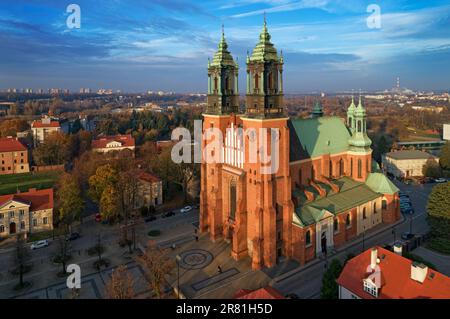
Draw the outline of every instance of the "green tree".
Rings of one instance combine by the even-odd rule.
[[[33,158],[37,165],[58,165],[63,164],[70,159],[70,141],[68,137],[64,134],[60,132],[53,132],[46,137],[44,142],[40,144],[33,152]]]
[[[342,265],[338,259],[333,259],[330,264],[323,277],[322,283],[321,294],[321,299],[338,299],[338,285],[336,281],[343,269]]]
[[[81,129],[82,131],[82,127],[80,119],[76,119],[73,123],[72,127],[71,128],[71,133],[74,134],[78,133]]]
[[[99,202],[100,206],[100,212],[103,218],[111,222],[115,221],[119,218],[120,214],[119,205],[117,197],[117,193],[113,185],[107,185],[103,191]]]
[[[435,160],[431,159],[429,159],[424,165],[422,169],[422,172],[424,176],[434,178],[438,178],[442,176],[442,171],[440,166]]]
[[[76,220],[80,220],[82,216],[85,206],[84,200],[82,198],[81,191],[78,183],[76,179],[71,174],[65,173],[59,179],[57,191],[56,195],[57,199],[57,204],[59,215],[59,221],[69,226]]]
[[[443,169],[450,170],[450,143],[448,140],[444,146],[443,146],[440,157],[440,165]]]
[[[450,203],[450,182],[447,183],[436,185],[430,194],[428,200],[427,209],[428,215],[427,219],[430,226],[430,234],[431,236],[429,246],[433,249],[450,255],[450,209],[449,211]]]
[[[115,168],[110,164],[106,164],[98,167],[95,174],[89,178],[89,195],[94,202],[99,203],[102,197],[103,192],[108,186],[114,187],[117,182],[117,172]],[[110,193],[113,190],[109,189]]]

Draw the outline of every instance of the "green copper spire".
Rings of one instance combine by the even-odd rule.
[[[267,22],[264,14],[264,22],[263,29],[259,37],[259,42],[254,49],[251,58],[250,56],[250,61],[255,62],[263,62],[274,61],[278,62],[279,60],[277,55],[277,51],[273,44],[270,42],[271,38],[267,28]]]
[[[323,115],[323,110],[321,102],[318,100],[316,100],[311,113],[311,117],[313,118],[322,117]]]
[[[362,102],[361,94],[359,98],[359,102],[354,112],[354,117],[352,131],[352,136],[349,140],[351,150],[356,151],[360,151],[365,152],[369,149],[372,142],[368,136],[366,130],[367,129],[366,124],[367,123],[366,118],[366,112]]]
[[[366,115],[366,111],[362,103],[362,99],[360,94],[359,98],[359,102],[357,108],[355,110],[355,117],[365,117]]]
[[[224,26],[222,24],[222,36],[218,46],[218,50],[215,54],[213,58],[213,60],[210,66],[227,66],[225,65],[231,66],[235,66],[235,63],[231,54],[228,50],[228,45],[225,38],[224,30]]]

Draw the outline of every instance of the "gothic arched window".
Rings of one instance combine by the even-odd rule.
[[[236,182],[234,181],[233,180],[230,184],[230,218],[234,220],[235,218],[236,211],[237,205],[237,197]]]
[[[362,178],[362,163],[361,159],[358,159],[358,178]]]
[[[311,243],[311,232],[309,229],[306,233],[305,238],[305,243],[306,245],[310,245]]]
[[[363,211],[363,219],[366,219],[367,217],[366,213],[366,209],[364,206]]]
[[[346,217],[346,226],[349,227],[351,226],[351,221],[350,212]]]
[[[218,80],[216,76],[214,79],[214,89],[215,91],[218,90]]]
[[[339,161],[339,176],[342,176],[344,172],[344,163],[342,157]]]
[[[268,85],[269,89],[273,89],[273,76],[271,72],[268,74]]]
[[[387,209],[387,201],[388,200],[384,199],[382,201],[382,209],[385,209],[383,210]]]
[[[362,129],[361,122],[359,119],[358,124],[358,132],[362,132]]]
[[[255,74],[255,89],[259,89],[259,75],[257,74]]]
[[[338,218],[335,218],[333,222],[333,224],[334,232],[338,232],[339,230],[339,223]]]
[[[373,209],[374,213],[377,213],[377,203],[374,203],[373,205]]]

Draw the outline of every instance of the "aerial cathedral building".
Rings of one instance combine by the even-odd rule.
[[[220,135],[207,136],[202,143],[203,157],[201,168],[200,232],[209,234],[212,240],[227,240],[230,244],[232,257],[237,260],[249,256],[254,270],[274,266],[281,258],[292,258],[302,264],[330,251],[381,223],[392,223],[400,218],[398,191],[394,184],[381,173],[372,158],[371,142],[366,132],[366,112],[360,96],[357,107],[353,99],[347,111],[347,119],[324,116],[321,102],[316,100],[309,119],[291,119],[286,116],[283,103],[283,56],[276,51],[265,22],[258,42],[251,55],[247,55],[245,110],[239,108],[238,75],[239,67],[229,51],[224,32],[213,59],[208,64],[208,85],[207,106],[203,116],[203,131],[210,129],[220,131]],[[266,170],[275,161],[276,170]],[[209,146],[220,141],[220,149]],[[213,162],[206,157],[217,158]],[[262,157],[260,153],[266,153],[267,157]]]

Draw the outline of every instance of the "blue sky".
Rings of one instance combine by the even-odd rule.
[[[227,1],[161,0],[3,0],[0,4],[0,87],[35,88],[60,87],[77,90],[81,87],[121,89],[125,91],[170,90],[181,92],[204,92],[206,88],[206,76],[207,58],[213,55],[220,37],[222,22],[231,53],[240,60],[240,84],[245,84],[245,57],[248,50],[252,50],[258,40],[265,10],[272,40],[278,50],[282,49],[285,57],[285,92],[337,91],[354,89],[377,90],[393,87],[396,77],[400,75],[402,87],[427,90],[440,89],[448,90],[450,85],[450,3],[446,0],[388,0],[384,1],[330,0],[231,0]],[[81,7],[81,29],[68,29],[66,8],[73,2]],[[370,29],[367,25],[369,4],[378,4],[381,10],[381,29]]]

